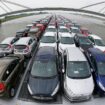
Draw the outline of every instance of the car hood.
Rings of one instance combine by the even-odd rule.
[[[34,78],[31,76],[30,76],[28,84],[34,96],[35,95],[51,95],[54,90],[59,82],[58,77],[57,76],[53,78],[45,78],[47,79],[41,78]]]
[[[94,85],[92,75],[91,77],[84,79],[72,79],[68,77],[66,77],[66,81],[65,81],[67,85],[67,88],[72,91],[75,95],[79,95],[83,94],[81,95],[86,94],[87,95],[92,93],[94,88]]]
[[[64,50],[69,47],[75,47],[75,44],[61,44],[60,42],[59,47],[60,49]]]

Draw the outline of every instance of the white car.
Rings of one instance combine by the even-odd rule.
[[[5,39],[0,43],[0,53],[10,54],[13,53],[14,49],[14,45],[16,42],[17,41],[20,39],[16,37],[9,37]]]
[[[104,52],[105,52],[105,43],[102,38],[97,35],[89,35],[88,37],[93,44],[95,48],[97,48]]]
[[[71,48],[67,48],[64,53],[64,70],[62,71],[66,71],[64,73],[64,92],[67,98],[71,101],[82,101],[90,99],[93,91],[94,87],[93,77],[92,76],[90,67],[86,58],[82,52],[81,52],[79,48],[75,47],[69,47]]]
[[[26,24],[26,28],[29,29],[34,25],[32,24],[28,24],[27,26]]]
[[[69,33],[59,33],[58,37],[59,35],[59,50],[62,54],[64,50],[68,47],[77,47],[75,46],[74,37],[71,37],[73,36]]]
[[[69,33],[69,29],[65,26],[59,26],[58,32],[61,33]]]
[[[71,27],[70,28],[70,34],[71,32],[72,36],[75,36],[77,34],[81,34],[81,32],[79,28],[77,27],[73,27],[75,26]]]
[[[15,44],[14,49],[14,54],[18,54],[25,55],[27,57],[33,56],[32,55],[32,54],[37,46],[37,42],[34,38],[30,37],[24,37],[20,38]]]
[[[40,43],[39,47],[48,46],[56,47],[56,44],[57,34],[53,32],[46,32],[43,36],[40,41]]]
[[[51,26],[49,25],[46,29],[45,33],[46,32],[52,32],[56,33],[57,31],[56,27],[55,26]]]

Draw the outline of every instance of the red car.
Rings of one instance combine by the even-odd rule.
[[[89,34],[89,33],[88,29],[83,27],[83,28],[80,29],[82,34],[86,36],[90,35]]]

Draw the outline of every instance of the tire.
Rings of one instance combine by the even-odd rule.
[[[13,87],[12,86],[9,90],[9,97],[11,98],[15,96],[16,92],[15,88]]]

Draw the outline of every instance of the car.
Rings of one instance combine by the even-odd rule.
[[[45,46],[49,46],[56,47],[57,33],[51,32],[45,32],[45,33],[42,37],[40,41],[40,43],[39,47]]]
[[[34,24],[29,24],[25,26],[27,27],[26,28],[30,30],[30,29],[33,25]]]
[[[93,48],[93,44],[92,43],[88,38],[89,37],[87,37],[82,34],[78,34],[74,36],[74,40],[77,47],[78,47],[84,52],[88,50],[88,48]]]
[[[41,30],[37,27],[32,28],[34,27],[32,27],[28,33],[28,36],[34,38],[38,41],[40,40],[38,39],[40,39],[42,35],[42,31],[39,31]]]
[[[30,73],[27,85],[28,89],[29,92],[32,97],[33,98],[39,100],[51,100],[56,99],[56,97],[60,87],[60,77],[59,77],[61,72],[60,72],[58,56],[57,52],[54,47],[47,46],[45,47],[40,47],[37,53],[35,58],[34,58],[30,72]]]
[[[16,37],[27,37],[28,35],[28,33],[29,29],[22,29],[16,32]]]
[[[14,52],[14,44],[20,39],[16,37],[7,37],[9,38],[5,38],[0,44],[0,53],[10,54]]]
[[[36,24],[36,28],[37,26],[41,32],[44,32],[45,28],[44,24],[39,23],[41,24]]]
[[[81,27],[80,29],[82,34],[86,36],[88,36],[90,33],[88,29],[84,27]]]
[[[75,36],[77,34],[81,34],[81,32],[79,28],[77,27],[72,26],[71,28],[70,26],[70,34],[71,32],[72,36]]]
[[[10,98],[14,97],[18,88],[19,83],[21,78],[20,79],[20,75],[24,72],[23,64],[24,66],[24,57],[19,55],[15,55],[11,54],[12,55],[9,55],[5,57],[0,58],[0,97],[10,97]]]
[[[37,49],[37,42],[34,38],[30,37],[22,37],[24,38],[20,38],[15,44],[14,49],[14,54],[19,54],[23,55],[27,57],[31,57],[35,49],[36,47]]]
[[[57,30],[55,26],[50,26],[50,25],[46,28],[45,32],[55,32],[56,34]]]
[[[74,37],[71,37],[73,36],[69,33],[61,33],[63,34],[59,33],[58,35],[59,39],[58,38],[59,42],[58,45],[59,43],[59,50],[62,54],[64,50],[68,47],[77,47],[75,46]]]
[[[64,34],[69,33],[69,29],[65,26],[59,26],[58,32],[61,33],[66,33]]]
[[[0,58],[6,56],[6,54],[4,53],[0,53]]]
[[[96,48],[89,48],[86,55],[91,65],[93,77],[94,78],[95,88],[94,92],[96,95],[96,93],[100,95],[98,96],[102,96],[105,95],[105,55],[100,49]]]
[[[94,35],[92,34],[88,36],[89,40],[93,43],[94,47],[99,49],[104,52],[105,52],[105,43],[103,39],[97,35]]]
[[[91,69],[89,64],[85,56],[80,50],[79,48],[75,47],[69,47],[71,48],[67,48],[64,52],[63,54],[64,62],[64,68],[63,66],[64,70],[64,93],[67,98],[72,102],[78,101],[82,101],[90,99],[92,95],[94,89],[94,85],[93,78],[91,73]]]

